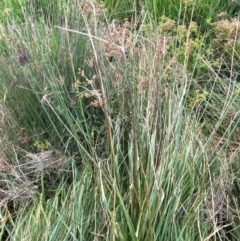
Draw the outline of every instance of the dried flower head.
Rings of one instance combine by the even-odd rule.
[[[84,92],[82,93],[81,93],[80,97],[83,98],[90,98],[92,95],[88,92]]]
[[[113,20],[113,21],[109,26],[107,31],[103,37],[102,38],[106,40],[105,44],[104,45],[105,51],[105,55],[108,59],[111,57],[113,57],[117,59],[121,59],[126,57],[125,54],[127,52],[131,49],[133,48],[133,35],[130,30],[130,22],[126,18],[124,22],[122,25],[117,20]]]
[[[213,25],[215,34],[218,39],[225,40],[233,40],[240,37],[240,22],[237,20],[239,19],[232,19],[231,21],[227,20],[223,20],[216,22],[211,25]]]
[[[164,33],[173,32],[176,30],[176,21],[172,19],[168,18],[164,17],[166,18],[163,18],[163,21],[159,26],[160,31]]]
[[[178,36],[181,40],[182,39],[187,37],[187,31],[188,33],[186,26],[187,25],[179,25],[178,28]]]
[[[82,10],[85,13],[90,14],[94,13],[93,14],[97,16],[101,16],[106,10],[104,3],[105,2],[99,2],[99,3],[94,0],[90,0],[92,1],[84,1],[82,7],[81,11]]]
[[[97,100],[93,100],[95,101],[91,102],[90,106],[91,105],[94,107],[101,107],[102,105],[102,103]]]
[[[197,28],[197,23],[193,21],[191,21],[189,25],[189,31],[192,33],[197,33],[198,27]]]
[[[185,49],[185,54],[188,55],[192,52],[194,45],[194,40],[190,39],[189,39],[184,43]]]

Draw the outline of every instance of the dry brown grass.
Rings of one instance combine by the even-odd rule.
[[[33,200],[39,193],[39,188],[41,185],[40,178],[42,174],[50,176],[57,173],[61,172],[64,166],[69,160],[69,158],[61,152],[57,150],[52,150],[42,151],[39,153],[30,153],[22,150],[14,145],[8,141],[8,137],[4,133],[5,128],[12,127],[12,123],[14,122],[9,114],[8,114],[1,105],[0,114],[1,120],[0,124],[1,128],[0,153],[0,207],[1,207],[7,204],[11,201],[14,205],[18,203],[26,204]]]

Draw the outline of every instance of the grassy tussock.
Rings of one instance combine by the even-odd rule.
[[[25,1],[16,11],[13,4],[5,5],[5,21],[1,28],[0,50],[1,48],[0,69],[2,80],[0,89],[1,103],[0,117],[1,125],[0,190],[1,239],[8,240],[172,240],[237,240],[240,234],[239,203],[239,140],[238,25],[231,6],[226,7],[220,0],[218,5],[204,4],[199,10],[195,1],[180,1],[174,5],[178,14],[173,16],[168,12],[173,6],[164,2],[164,17],[156,1],[136,2],[118,2],[113,6],[121,6],[122,12],[117,10],[106,0],[107,12],[103,3],[88,1],[69,3],[57,2],[25,5]],[[200,16],[205,7],[210,7],[209,22],[202,22]],[[214,11],[218,12],[221,20],[210,19]],[[49,14],[44,13],[48,6],[55,10]],[[126,5],[132,11],[126,19]],[[208,32],[204,31],[206,25],[211,26]],[[220,11],[229,10],[226,16]],[[118,16],[118,20],[111,17]]]

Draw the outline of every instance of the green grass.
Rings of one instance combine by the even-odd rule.
[[[197,240],[238,240],[240,233],[239,200],[239,86],[237,73],[239,69],[238,41],[239,35],[237,22],[232,18],[237,8],[223,1],[205,1],[200,5],[193,1],[192,5],[186,6],[186,1],[163,1],[160,7],[157,1],[105,1],[108,12],[104,11],[103,5],[93,2],[87,3],[76,1],[4,1],[0,9],[5,12],[1,15],[0,64],[1,81],[0,90],[1,103],[0,114],[1,146],[0,171],[0,240],[7,240],[151,240],[170,240],[174,241]],[[213,18],[222,11],[227,11],[226,16],[220,16],[220,22]],[[43,10],[36,14],[36,8]]]

